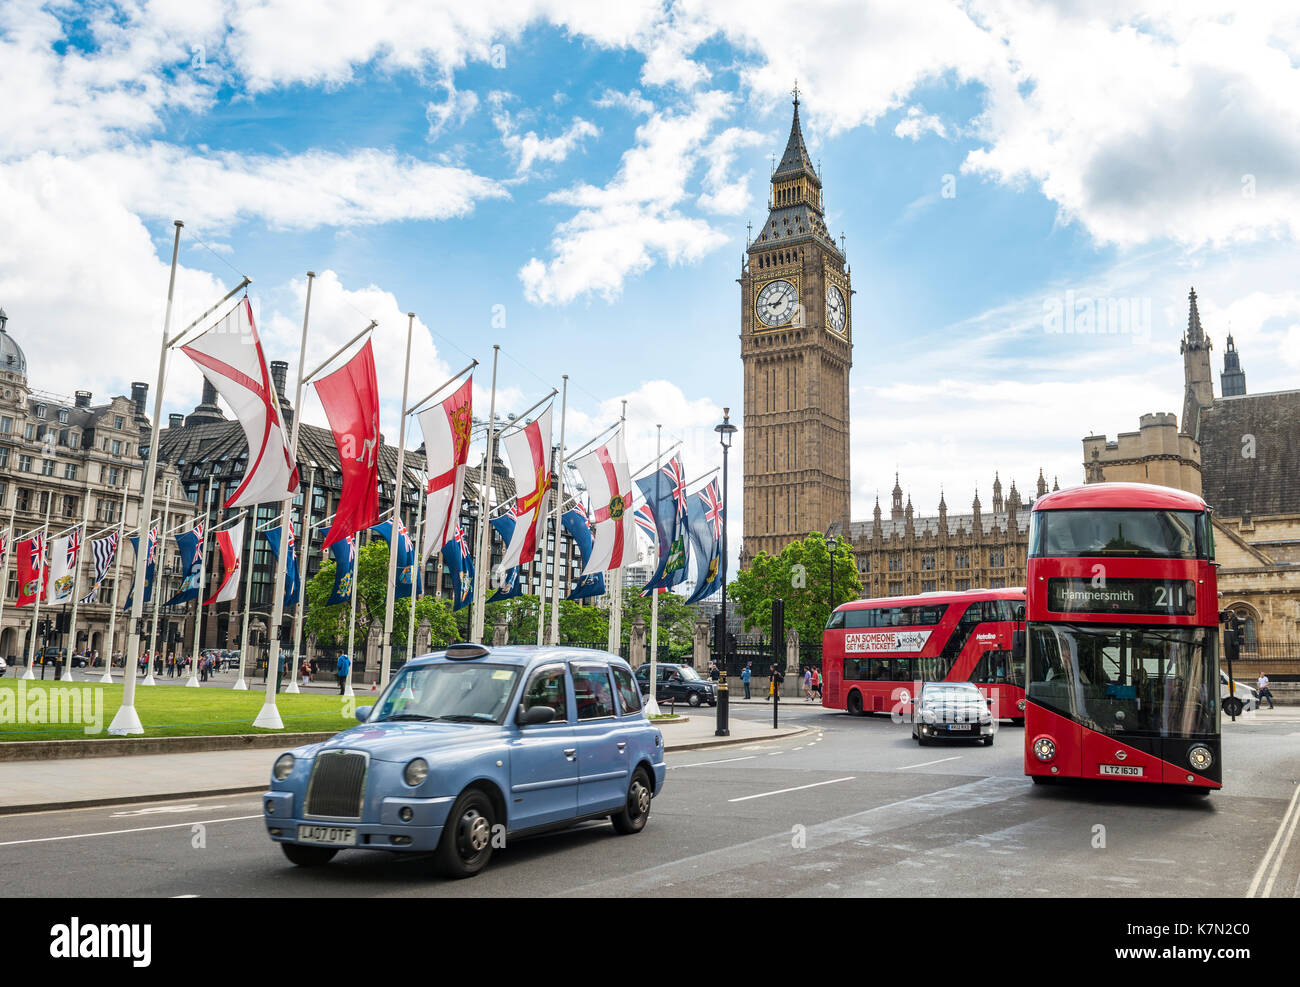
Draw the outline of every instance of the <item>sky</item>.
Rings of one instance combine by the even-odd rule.
[[[211,0],[68,3],[7,0],[0,14],[0,295],[34,387],[57,393],[128,394],[131,380],[154,381],[174,227],[183,220],[173,329],[198,316],[245,275],[268,356],[296,364],[307,271],[315,271],[306,362],[314,366],[374,318],[386,438],[394,440],[409,311],[415,313],[410,394],[423,394],[476,357],[475,411],[487,411],[493,344],[500,344],[497,409],[517,414],[569,377],[566,438],[571,450],[615,420],[625,399],[632,467],[654,458],[658,424],[666,446],[681,440],[688,477],[720,465],[714,428],[726,407],[740,424],[739,277],[748,224],[763,223],[771,161],[785,147],[796,79],[805,138],[823,179],[828,227],[844,237],[853,274],[852,515],[863,519],[899,476],[919,515],[934,514],[941,492],[956,513],[978,492],[987,509],[994,473],[1030,492],[1039,472],[1065,486],[1083,481],[1081,437],[1135,430],[1141,413],[1182,410],[1180,341],[1194,284],[1217,378],[1227,333],[1233,333],[1251,393],[1300,387],[1300,102],[1300,7],[1198,2],[851,0],[847,2],[510,0],[408,4],[394,0]],[[165,411],[189,411],[199,399],[200,374],[178,354],[165,385]],[[731,556],[739,550],[741,432],[732,453]],[[319,401],[306,395],[305,419],[325,424]]]

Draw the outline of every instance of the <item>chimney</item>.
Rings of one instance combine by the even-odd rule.
[[[203,384],[202,399],[201,403],[205,405],[215,405],[217,400],[217,392],[213,384],[205,376]]]
[[[179,428],[183,427],[184,417],[181,413],[171,413],[169,416],[168,428]]]
[[[79,390],[75,392],[75,407],[81,409],[85,409],[90,407],[92,392],[83,390]]]
[[[274,385],[282,404],[287,407],[290,403],[286,393],[288,364],[284,361],[271,361],[269,367]]]
[[[146,416],[145,402],[146,402],[149,384],[142,382],[133,382],[131,386],[131,398],[135,406],[136,414],[137,418],[142,418]]]

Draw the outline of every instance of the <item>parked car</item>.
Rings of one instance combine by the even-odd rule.
[[[1231,716],[1240,715],[1242,711],[1258,708],[1259,703],[1258,690],[1254,687],[1237,680],[1230,681],[1226,670],[1221,669],[1221,699],[1223,712]]]
[[[67,659],[67,648],[45,647],[37,651],[36,664],[61,665],[65,664]],[[72,665],[76,668],[83,668],[88,665],[89,657],[83,654],[74,654],[72,658]]]
[[[560,647],[532,648],[460,644],[404,664],[375,703],[355,710],[360,724],[324,742],[294,749],[276,758],[263,808],[268,833],[294,865],[324,865],[343,848],[433,853],[437,870],[450,877],[478,874],[508,837],[569,826],[581,820],[608,818],[620,834],[639,833],[647,823],[652,799],[661,792],[666,776],[661,732],[647,720],[631,668],[622,659],[600,651]]]
[[[704,704],[717,706],[717,691],[714,683],[701,677],[692,666],[670,663],[656,663],[658,684],[656,690],[656,700],[660,702],[672,700],[696,707]],[[642,696],[649,695],[649,684],[650,664],[647,662],[637,668],[636,674]]]
[[[913,707],[912,737],[923,747],[938,739],[976,739],[991,747],[994,740],[994,722],[989,706],[992,700],[986,697],[971,682],[924,682]]]

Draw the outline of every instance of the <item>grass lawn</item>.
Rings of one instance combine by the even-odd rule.
[[[120,705],[123,687],[119,684],[43,682],[0,679],[0,741],[95,739],[108,737],[107,729]],[[252,724],[266,697],[261,688],[238,692],[228,689],[166,686],[136,687],[135,706],[147,737],[280,733],[253,728]],[[354,708],[373,703],[373,696],[358,696],[350,700],[337,695],[279,694],[277,704],[286,732],[337,732],[356,724]],[[50,689],[65,690],[64,694],[51,701]],[[71,691],[79,692],[80,710],[72,700]]]

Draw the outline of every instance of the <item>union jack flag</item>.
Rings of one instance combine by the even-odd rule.
[[[157,523],[153,523],[150,528],[148,538],[147,558],[146,562],[147,566],[153,566],[156,561],[156,553],[158,538],[158,530]]]
[[[31,568],[35,571],[39,572],[43,569],[45,553],[45,537],[43,533],[34,535],[31,540]]]
[[[720,540],[722,535],[722,518],[723,510],[716,485],[716,481],[710,483],[698,493],[706,508],[706,519],[711,525],[715,540]]]
[[[7,555],[7,551],[9,532],[0,535],[0,566],[4,565]]]
[[[643,503],[635,510],[634,519],[639,528],[646,533],[653,543],[657,537],[657,531],[654,516],[648,503]]]
[[[72,531],[68,537],[67,554],[67,563],[70,569],[75,567],[79,556],[79,552],[82,544],[82,529],[79,527]]]
[[[676,505],[678,518],[681,522],[687,518],[687,500],[686,487],[687,483],[684,473],[684,466],[680,456],[674,456],[667,464],[661,467],[661,471],[672,483],[671,494]]]
[[[470,551],[466,537],[462,526],[458,525],[454,536],[453,537],[457,544],[463,556],[468,558]]]

